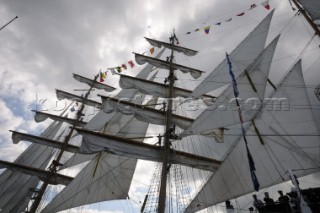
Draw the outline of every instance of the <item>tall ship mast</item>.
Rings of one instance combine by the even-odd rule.
[[[320,171],[320,131],[318,118],[314,114],[313,107],[305,80],[301,58],[297,58],[277,84],[269,77],[274,57],[281,35],[268,37],[274,10],[272,10],[230,52],[223,52],[223,58],[218,65],[210,70],[204,70],[187,66],[177,61],[179,55],[185,58],[184,62],[193,60],[199,52],[180,44],[174,30],[166,41],[145,37],[145,41],[158,50],[155,57],[146,53],[134,53],[135,63],[143,67],[136,76],[130,76],[111,68],[115,76],[119,77],[119,88],[99,82],[99,74],[91,78],[74,73],[73,79],[87,86],[86,93],[79,95],[57,89],[56,96],[59,101],[66,100],[67,105],[59,114],[33,110],[35,122],[51,121],[48,127],[39,135],[12,130],[12,142],[18,145],[24,140],[32,143],[14,162],[0,160],[1,169],[5,169],[0,175],[0,212],[48,213],[74,211],[85,212],[82,206],[121,201],[136,201],[135,196],[144,197],[133,204],[135,208],[125,206],[123,212],[163,213],[168,212],[214,212],[212,207],[222,204],[224,208],[225,202],[256,192],[259,196],[275,185],[292,181],[294,189],[290,195],[299,195],[296,212],[318,212],[320,206],[310,201],[312,195],[320,195],[320,190],[309,191],[300,188],[298,179]],[[143,168],[154,173],[150,184],[142,183],[149,190],[141,192],[138,186],[131,197],[129,192],[134,186],[134,176],[140,161],[151,162],[155,169]],[[306,13],[308,2],[292,0],[303,15],[311,17],[312,23],[320,17],[315,13]],[[284,212],[288,212],[280,201],[270,207],[265,202],[261,207],[253,206],[258,211],[270,212],[272,208]],[[194,88],[182,85],[183,78],[199,82]],[[249,211],[247,207],[236,212]],[[312,26],[317,34],[317,26]]]

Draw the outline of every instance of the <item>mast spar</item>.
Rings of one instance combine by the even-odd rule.
[[[171,54],[169,59],[170,65],[168,80],[169,81],[168,96],[168,107],[166,111],[166,120],[165,133],[164,144],[162,150],[162,154],[163,158],[161,176],[160,189],[159,196],[158,211],[159,213],[163,213],[165,212],[166,190],[166,186],[168,171],[168,160],[170,157],[170,142],[171,144],[170,138],[171,134],[170,129],[171,124],[172,126],[172,106],[173,90],[175,78],[174,74],[174,70],[172,67],[173,60],[174,56],[174,52],[175,51],[171,50]],[[172,46],[174,43],[174,38],[173,35],[170,39]]]
[[[199,78],[203,71],[198,70],[183,66],[173,63],[174,55],[174,51],[181,52],[185,55],[190,56],[194,56],[198,52],[193,50],[178,46],[173,43],[177,42],[178,45],[178,40],[176,36],[174,31],[169,39],[171,43],[162,42],[146,38],[150,44],[159,47],[163,46],[171,49],[171,53],[166,62],[169,66],[163,66],[169,70],[169,74],[167,79],[165,80],[165,84],[168,80],[169,86],[168,85],[167,101],[166,119],[165,128],[164,141],[162,149],[162,167],[160,185],[160,189],[158,203],[158,213],[165,213],[166,192],[167,188],[167,177],[169,173],[170,164],[171,144],[171,140],[176,138],[175,132],[175,123],[173,120],[173,115],[172,110],[174,94],[174,84],[177,79],[174,72],[177,68],[183,72],[188,72],[195,78]],[[148,60],[152,63],[152,60]]]

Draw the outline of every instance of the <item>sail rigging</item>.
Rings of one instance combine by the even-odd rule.
[[[0,207],[3,212],[28,211],[31,204],[31,212],[57,212],[98,202],[130,199],[129,192],[132,186],[138,160],[153,162],[158,165],[158,181],[157,185],[155,211],[163,213],[183,199],[178,192],[179,185],[171,185],[173,176],[182,183],[185,177],[192,173],[187,188],[194,197],[184,212],[195,212],[254,191],[247,161],[247,154],[241,134],[239,114],[235,109],[227,62],[225,59],[211,72],[189,67],[176,63],[176,53],[181,53],[185,56],[194,56],[199,52],[174,44],[178,41],[174,31],[169,43],[149,38],[145,38],[148,43],[154,47],[163,48],[155,58],[144,54],[134,53],[136,61],[139,65],[147,64],[135,77],[119,73],[119,85],[122,90],[114,95],[108,93],[114,92],[117,88],[97,82],[97,77],[92,79],[73,73],[74,79],[89,86],[88,92],[82,95],[56,90],[57,100],[67,99],[78,106],[75,112],[57,115],[34,110],[36,123],[51,119],[51,124],[39,137],[22,131],[12,131],[12,140],[16,145],[22,141],[32,142],[27,150],[13,163],[0,160],[0,167],[7,169],[0,176]],[[230,59],[236,66],[235,72],[240,94],[244,125],[252,155],[255,161],[259,181],[262,188],[289,180],[285,174],[288,169],[298,170],[295,174],[299,177],[313,173],[319,169],[303,170],[307,168],[318,168],[320,164],[319,145],[320,133],[310,105],[300,60],[292,67],[270,95],[265,98],[269,73],[279,39],[278,35],[265,47],[271,19],[274,11],[271,11],[261,22],[230,54]],[[45,194],[48,185],[62,185],[51,201],[44,199],[45,207],[38,207],[41,199]],[[193,81],[198,78],[199,83],[193,91],[189,85],[185,87],[177,86],[181,72]],[[196,112],[187,112],[188,103],[193,97],[206,105]],[[224,86],[223,90],[219,96],[208,95],[214,90]],[[91,96],[91,91],[99,88],[98,100]],[[77,165],[76,172],[66,175],[68,169]],[[165,50],[170,53],[166,59],[160,59]],[[151,137],[153,144],[144,140]],[[156,78],[160,75],[163,83]],[[88,116],[91,109],[95,112]],[[177,99],[182,96],[183,102]],[[158,137],[158,143],[153,142]]]
[[[306,90],[301,68],[301,61],[299,61],[290,71],[279,85],[269,100],[275,107],[282,107],[278,103],[272,103],[272,99],[276,97],[287,97],[290,101],[290,110],[282,109],[278,109],[268,110],[266,105],[262,110],[259,116],[255,121],[261,135],[263,135],[264,145],[259,142],[259,138],[252,125],[246,126],[249,137],[249,145],[254,159],[264,159],[255,162],[257,170],[256,171],[261,187],[267,187],[289,179],[285,174],[288,168],[292,168],[298,170],[296,174],[298,177],[312,173],[312,170],[303,170],[303,168],[314,168],[319,166],[320,160],[318,151],[320,147],[318,141],[320,140],[318,127],[313,116],[311,109],[303,107],[310,104]],[[228,155],[219,168],[201,190],[188,207],[187,211],[193,212],[224,201],[236,197],[246,194],[254,190],[251,183],[251,179],[247,163],[243,164],[241,159],[246,159],[246,151],[240,136],[234,148]],[[295,85],[298,89],[293,89],[288,85]],[[227,175],[230,170],[235,175],[229,176]]]

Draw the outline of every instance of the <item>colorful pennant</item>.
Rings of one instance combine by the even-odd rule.
[[[131,68],[135,68],[133,67],[135,66],[132,60],[131,60],[127,62],[129,63],[127,64],[129,64]]]
[[[268,10],[270,9],[269,0],[265,0],[267,1],[261,3],[261,5],[267,9]],[[234,19],[233,18],[230,18],[226,19],[226,20],[222,22],[220,21],[221,22],[217,22],[213,25],[220,25],[224,22],[230,22]],[[208,34],[210,29],[210,26],[207,26],[203,28],[206,34]],[[257,4],[251,4],[248,10],[251,10],[257,7]],[[234,16],[240,16],[238,17],[245,15],[245,12],[242,12],[236,15]],[[200,28],[197,28],[193,31],[196,32],[200,31]],[[189,31],[187,32],[186,33],[186,34],[190,34],[193,32]]]
[[[206,26],[208,27],[204,27],[204,30],[206,34],[209,34],[210,28],[210,26]]]

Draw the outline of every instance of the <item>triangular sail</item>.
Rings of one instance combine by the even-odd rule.
[[[261,22],[243,41],[230,53],[229,57],[232,61],[237,62],[237,69],[233,70],[236,77],[241,74],[254,59],[264,48],[265,43],[268,33],[268,31],[273,13],[275,11],[272,11]],[[225,58],[194,90],[192,96],[194,97],[198,97],[206,93],[225,85],[230,82],[230,77],[228,73],[228,66]]]
[[[243,114],[242,118],[244,122],[250,121],[260,110],[262,106],[265,89],[273,56],[279,37],[279,35],[269,44],[267,48],[263,50],[253,62],[245,71],[245,72],[238,76],[237,80],[239,95],[239,101],[241,104]],[[214,108],[203,111],[186,131],[185,131],[180,135],[183,137],[194,134],[201,134],[210,136],[210,132],[214,131],[219,128],[224,128],[230,125],[239,124],[240,122],[236,104],[235,101],[232,85],[229,85],[220,96],[216,99]]]
[[[315,172],[314,168],[319,168],[320,164],[320,158],[319,154],[320,144],[319,130],[313,116],[301,69],[301,61],[299,61],[291,70],[281,83],[272,97],[265,105],[261,114],[256,120],[255,123],[265,144],[263,146],[253,126],[247,131],[247,135],[251,153],[255,162],[256,172],[261,188],[277,184],[290,178],[286,175],[287,169],[293,169],[298,177],[310,174]],[[254,191],[248,164],[242,162],[248,158],[243,140],[237,142],[234,148],[228,155],[220,167],[212,176],[197,195],[189,206],[187,212],[194,212],[216,204]],[[285,98],[286,100],[280,99],[278,98]]]
[[[136,161],[127,158],[123,158],[118,156],[114,157],[112,155],[105,153],[101,153],[101,157],[99,154],[77,175],[75,179],[56,196],[45,208],[41,213],[47,213],[56,212],[67,209],[88,204],[109,200],[113,200],[126,199],[128,196],[128,192],[131,182],[131,178],[135,168]]]

